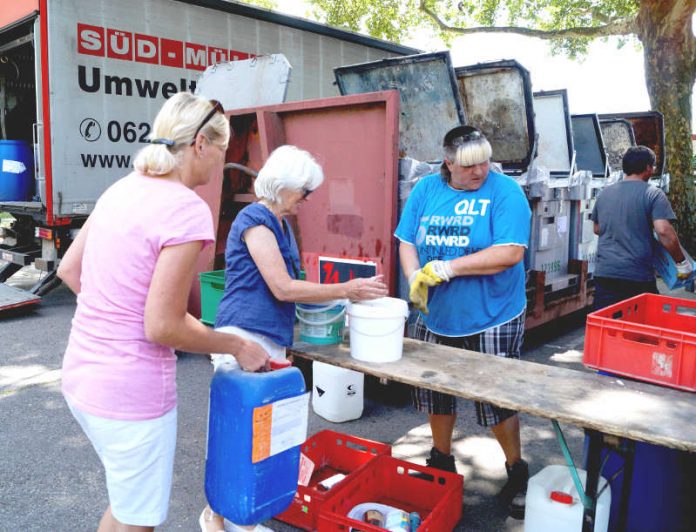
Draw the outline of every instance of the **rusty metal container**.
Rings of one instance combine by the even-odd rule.
[[[399,139],[399,157],[408,157],[421,161],[441,160],[442,156],[442,140],[446,132],[456,126],[467,123],[449,53],[445,51],[384,59],[376,61],[335,68],[336,81],[341,94],[347,95],[394,89],[398,89],[400,96]]]
[[[527,170],[533,156],[536,132],[534,118],[533,96],[529,72],[515,60],[500,60],[455,68],[458,86],[467,119],[470,124],[478,128],[486,135],[493,149],[492,160],[501,164],[504,173],[511,175],[521,174]]]

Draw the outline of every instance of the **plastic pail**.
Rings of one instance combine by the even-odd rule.
[[[568,467],[564,465],[551,465],[546,467],[529,479],[526,497],[524,527],[524,532],[578,532],[582,530],[584,508],[577,492]],[[608,526],[611,501],[611,491],[608,486],[601,494],[597,502],[594,532],[605,532]],[[586,471],[578,469],[577,473],[584,488],[586,484]],[[599,489],[602,490],[607,483],[606,479],[600,477]]]
[[[215,372],[211,381],[208,420],[208,438],[205,471],[205,493],[211,508],[231,521],[241,525],[251,525],[265,521],[282,512],[291,504],[297,489],[301,445],[306,439],[307,408],[297,408],[305,391],[304,379],[299,369],[293,367],[260,373],[247,372],[223,364]]]
[[[314,360],[312,370],[313,379],[312,405],[314,412],[318,415],[329,421],[337,423],[358,419],[362,415],[364,403],[364,374],[362,373],[320,362]]]
[[[324,345],[340,343],[342,338],[342,331],[345,319],[345,301],[339,300],[320,305],[310,304],[296,304],[296,316],[300,324],[300,340],[310,343]]]
[[[347,311],[349,318],[350,344],[351,356],[356,359],[373,362],[389,362],[398,360],[402,357],[404,325],[409,313],[407,303],[401,299],[385,297],[369,301],[349,304]]]
[[[31,198],[34,175],[33,170],[33,152],[31,146],[28,142],[19,140],[0,140],[0,201],[25,201]]]

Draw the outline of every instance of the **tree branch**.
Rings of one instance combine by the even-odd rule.
[[[478,33],[499,33],[514,34],[548,40],[578,37],[591,38],[635,34],[637,29],[635,17],[618,19],[613,20],[603,25],[594,27],[578,27],[555,30],[542,30],[513,26],[483,26],[467,28],[449,25],[444,21],[431,9],[427,6],[425,0],[420,0],[419,9],[431,18],[441,30],[462,35]]]

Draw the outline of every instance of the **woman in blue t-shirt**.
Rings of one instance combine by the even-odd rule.
[[[491,146],[483,134],[472,126],[459,126],[448,132],[444,139],[445,159],[440,173],[424,177],[413,189],[404,208],[395,236],[400,240],[400,260],[403,272],[410,282],[410,299],[420,311],[411,336],[417,339],[512,358],[519,358],[523,338],[526,301],[523,256],[529,240],[531,211],[524,193],[514,180],[490,169]],[[508,481],[501,493],[501,500],[509,506],[511,515],[520,518],[523,514],[528,468],[521,456],[520,431],[517,412],[478,402],[476,408],[479,426],[490,426],[505,455]],[[416,387],[413,404],[421,411],[428,413],[433,439],[428,466],[456,472],[451,446],[456,414],[455,397]]]
[[[227,241],[226,251],[225,290],[218,309],[215,326],[218,331],[234,334],[258,342],[268,353],[271,358],[285,358],[286,348],[293,344],[295,302],[318,303],[339,299],[358,301],[387,296],[387,288],[381,275],[371,278],[358,278],[340,284],[318,284],[299,279],[300,257],[296,241],[285,216],[295,215],[311,193],[320,186],[324,178],[322,170],[310,154],[293,146],[286,145],[278,148],[271,154],[256,178],[254,188],[258,201],[242,209],[233,222]],[[200,522],[202,530],[218,531],[223,529],[223,519],[207,507],[201,515]],[[216,354],[212,356],[214,365],[237,363],[231,355]],[[256,532],[271,530],[259,525],[250,528],[225,522],[226,530],[252,530]]]

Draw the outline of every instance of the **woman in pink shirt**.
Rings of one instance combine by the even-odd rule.
[[[253,372],[267,366],[268,355],[257,343],[232,335],[213,331],[187,313],[187,303],[197,258],[204,247],[215,242],[211,210],[193,190],[222,172],[230,127],[220,104],[186,93],[177,93],[164,104],[153,124],[150,145],[141,150],[134,160],[135,171],[106,190],[60,264],[58,275],[77,296],[77,306],[63,363],[62,388],[67,403],[93,445],[104,466],[110,503],[99,524],[99,532],[152,530],[166,519],[171,483],[176,432],[176,360],[174,349],[203,353],[220,352],[233,354],[242,368]]]

